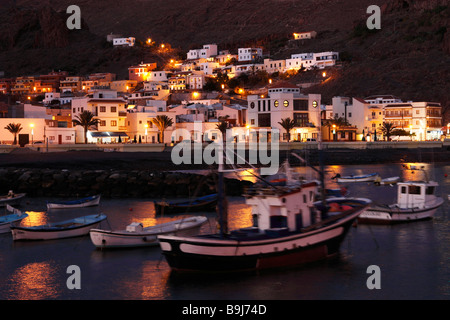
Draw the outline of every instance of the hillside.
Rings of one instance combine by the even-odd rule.
[[[331,98],[336,95],[363,97],[375,94],[394,94],[405,100],[425,100],[441,102],[446,110],[450,109],[449,73],[450,69],[450,0],[246,0],[203,1],[183,0],[101,0],[93,1],[51,0],[40,2],[33,0],[3,0],[0,16],[0,69],[10,76],[41,73],[59,69],[79,74],[108,71],[116,73],[121,77],[126,77],[128,65],[143,61],[156,61],[161,64],[166,57],[144,47],[125,49],[112,48],[105,40],[106,35],[113,32],[143,40],[149,37],[158,42],[163,41],[185,53],[189,48],[198,48],[207,43],[216,42],[221,49],[250,45],[262,45],[273,58],[287,58],[292,53],[320,51],[340,51],[343,66],[328,71],[328,79],[320,85],[309,88],[309,92],[321,93],[325,103],[329,103]],[[72,3],[80,6],[84,23],[82,30],[69,31],[64,26],[67,15],[64,10]],[[382,25],[380,31],[370,32],[365,26],[366,8],[374,3],[382,7]],[[298,42],[288,41],[294,31],[317,30],[318,36],[315,40]],[[312,72],[307,72],[290,79],[294,83],[307,82],[316,75]],[[450,121],[448,110],[446,123]]]

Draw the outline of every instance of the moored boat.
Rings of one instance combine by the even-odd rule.
[[[26,193],[19,193],[17,194],[10,190],[7,195],[4,195],[0,196],[0,207],[5,207],[3,206],[10,205],[12,206],[17,205],[15,206],[20,205],[20,204],[22,200],[26,195]]]
[[[217,201],[217,194],[211,194],[205,196],[199,197],[195,199],[186,201],[178,202],[174,201],[170,202],[162,201],[154,201],[155,211],[157,215],[169,214],[180,213],[188,213],[206,211],[213,211],[216,209]]]
[[[339,174],[336,175],[336,176],[332,178],[337,180],[337,182],[370,182],[374,181],[379,177],[378,173],[371,173],[373,174],[359,175],[353,176],[355,175],[342,176]]]
[[[397,202],[393,204],[374,204],[357,218],[359,223],[386,224],[422,220],[432,218],[439,207],[443,204],[444,200],[434,194],[439,183],[432,181],[407,181],[398,183]]]
[[[157,235],[169,235],[186,236],[195,235],[199,233],[201,226],[207,222],[207,218],[203,216],[194,216],[164,223],[153,226],[145,227],[145,229],[141,223],[133,223],[127,226],[125,230],[115,230],[111,231],[107,230],[95,229],[90,229],[90,237],[93,244],[98,248],[104,249],[107,248],[128,248],[158,245]]]
[[[9,233],[11,225],[20,221],[29,216],[21,211],[8,205],[6,205],[7,214],[3,216],[0,216],[0,233]]]
[[[47,208],[50,209],[62,209],[79,208],[95,206],[99,205],[100,200],[101,196],[100,195],[96,195],[94,196],[87,197],[80,199],[67,201],[55,202],[47,203]]]
[[[27,227],[11,226],[11,230],[13,235],[13,240],[49,240],[67,238],[87,235],[90,229],[95,228],[104,220],[107,218],[105,214],[99,214],[95,215],[90,215],[60,222],[51,223],[44,225]]]
[[[314,200],[318,190],[318,184],[313,182],[278,187],[258,187],[248,190],[246,196],[246,203],[251,206],[254,219],[254,226],[243,228],[226,233],[203,235],[192,237],[168,236],[158,236],[162,251],[171,268],[179,271],[224,272],[262,269],[298,265],[332,257],[338,253],[340,245],[352,224],[356,219],[370,204],[371,200],[360,198],[327,198],[318,202]]]
[[[391,185],[391,186],[398,183],[400,181],[400,177],[398,176],[394,176],[396,177],[392,177],[381,179],[383,178],[379,177],[374,180],[374,184],[377,185]]]

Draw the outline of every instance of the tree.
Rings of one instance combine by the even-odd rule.
[[[22,128],[20,123],[16,124],[14,123],[10,123],[4,128],[14,135],[14,138],[13,145],[16,145],[17,143],[17,134],[24,128]]]
[[[230,125],[227,120],[229,116],[230,115],[227,115],[223,117],[219,117],[219,122],[216,126],[216,130],[217,128],[222,134],[222,140],[225,141],[226,139],[226,131],[230,126]]]
[[[384,136],[386,137],[387,141],[390,141],[390,136],[392,136],[393,130],[396,128],[392,122],[383,122],[381,129]]]
[[[296,124],[294,120],[289,118],[281,119],[281,121],[277,123],[279,124],[286,130],[287,138],[288,143],[290,140],[290,131],[294,128]]]
[[[88,143],[87,135],[87,132],[91,126],[97,126],[100,121],[98,118],[94,118],[94,114],[90,111],[86,110],[76,116],[74,120],[72,120],[75,126],[80,126],[84,128],[85,145],[86,144]]]
[[[159,132],[160,143],[164,143],[164,131],[169,127],[173,125],[173,120],[166,115],[159,115],[154,118],[151,119],[152,123],[159,129],[160,133]]]

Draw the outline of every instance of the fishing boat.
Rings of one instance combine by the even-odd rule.
[[[161,235],[158,238],[162,252],[171,268],[176,271],[223,272],[266,269],[297,265],[325,259],[336,255],[350,227],[359,215],[367,209],[371,202],[369,199],[357,198],[324,198],[320,201],[315,201],[315,196],[318,191],[318,182],[299,182],[296,184],[288,183],[284,186],[274,186],[270,184],[266,186],[257,185],[253,188],[248,189],[245,195],[246,203],[251,206],[254,220],[253,226],[227,232],[226,218],[219,219],[221,233],[203,234],[192,237],[188,237]],[[220,217],[226,216],[226,206],[218,205]]]
[[[93,196],[92,196],[80,199],[74,200],[57,202],[47,203],[47,208],[50,209],[62,209],[79,208],[95,206],[99,205],[101,195],[95,195]]]
[[[383,178],[379,177],[374,180],[374,184],[377,185],[389,185],[391,186],[398,183],[400,181],[400,177],[398,176],[394,176],[396,177],[392,177],[381,179]]]
[[[7,205],[11,205],[12,206],[17,205],[15,206],[20,205],[20,203],[22,200],[26,195],[26,193],[19,193],[17,194],[10,190],[7,195],[4,195],[0,196],[0,207],[3,207]]]
[[[96,215],[90,215],[60,222],[51,223],[44,225],[27,227],[11,226],[11,230],[13,235],[13,240],[47,240],[60,239],[87,235],[90,229],[98,227],[101,222],[107,218],[105,214],[98,214]]]
[[[203,196],[195,199],[186,201],[179,202],[171,201],[173,202],[159,201],[154,201],[155,211],[156,215],[170,214],[179,213],[194,212],[209,211],[213,211],[216,209],[217,201],[217,194],[211,194],[209,195]]]
[[[352,175],[346,176],[342,176],[339,174],[336,175],[336,176],[332,178],[337,180],[337,182],[370,182],[374,181],[379,177],[378,173],[371,173],[373,174],[359,175],[356,176]]]
[[[143,227],[142,223],[135,222],[127,226],[125,230],[107,231],[109,230],[93,229],[90,230],[90,237],[92,242],[96,247],[101,249],[110,248],[128,248],[158,245],[157,235],[166,235],[189,236],[199,234],[201,226],[207,222],[207,218],[203,216],[194,216],[156,225],[155,226]]]
[[[0,233],[9,233],[10,231],[10,226],[15,223],[17,223],[27,217],[28,217],[28,214],[24,213],[21,211],[8,205],[6,205],[6,210],[8,214],[4,215],[5,216],[0,216]]]
[[[408,181],[398,183],[397,198],[397,202],[393,204],[374,204],[357,218],[359,223],[386,224],[421,220],[428,219],[433,217],[437,209],[443,204],[444,200],[434,194],[439,183],[432,181]]]

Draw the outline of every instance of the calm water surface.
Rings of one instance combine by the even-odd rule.
[[[446,200],[433,220],[390,226],[374,226],[360,225],[351,229],[341,248],[340,256],[336,259],[302,267],[267,272],[213,276],[183,275],[172,273],[158,247],[109,251],[96,249],[88,237],[34,242],[13,242],[10,234],[0,235],[0,299],[5,300],[162,300],[230,300],[243,299],[247,300],[372,299],[450,299],[450,268],[449,203],[446,196],[450,193],[450,171],[450,165],[432,165],[423,164],[429,177],[440,183],[437,193]],[[24,225],[37,225],[100,212],[107,214],[109,220],[101,226],[105,228],[121,229],[132,222],[142,222],[145,227],[181,217],[155,217],[152,199],[109,200],[103,199],[100,207],[71,210],[57,210],[46,212],[46,199],[31,198],[25,201],[21,208],[30,214],[23,222]],[[327,166],[327,176],[377,172],[383,177],[400,176],[405,179],[423,179],[422,171],[402,171],[400,165],[369,165],[365,166]],[[396,196],[396,187],[383,186],[379,187],[366,183],[348,184],[351,196],[371,198],[374,202],[392,203]],[[251,225],[251,212],[241,197],[230,198],[230,229]],[[368,278],[367,267],[375,264],[381,268],[381,290],[369,290],[365,284]],[[81,290],[68,290],[66,283],[68,277],[67,268],[72,265],[80,266],[81,273]],[[202,232],[210,232],[216,229],[215,213],[203,213],[209,217],[209,223],[202,228]],[[309,170],[298,168],[303,175],[314,177]],[[339,187],[332,182],[328,187]]]

